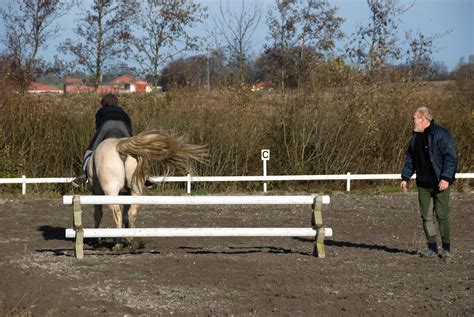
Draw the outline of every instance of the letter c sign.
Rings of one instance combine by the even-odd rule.
[[[270,150],[268,149],[264,149],[262,150],[261,151],[261,160],[266,161],[270,159]]]

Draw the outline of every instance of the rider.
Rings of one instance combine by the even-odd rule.
[[[83,174],[73,180],[71,185],[78,187],[87,182],[87,165],[92,153],[102,141],[108,138],[115,138],[132,137],[132,127],[130,118],[128,115],[119,105],[117,96],[113,94],[106,94],[101,101],[101,107],[96,114],[96,131],[84,155],[83,166],[82,165]],[[150,187],[154,185],[154,182],[148,178],[145,183],[145,186]]]

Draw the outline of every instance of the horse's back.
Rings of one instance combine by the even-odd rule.
[[[94,169],[101,187],[105,194],[110,195],[117,195],[124,188],[127,183],[126,176],[126,170],[124,161],[116,149],[116,146],[120,139],[110,138],[101,142],[94,153]]]

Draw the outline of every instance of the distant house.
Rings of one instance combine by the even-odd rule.
[[[137,79],[133,76],[128,74],[124,74],[116,78],[111,81],[110,80],[110,84],[130,84],[134,83]]]
[[[116,78],[109,82],[110,86],[120,87],[122,92],[150,92],[152,91],[151,87],[147,81],[143,80],[137,80],[134,76],[126,74],[125,74]]]
[[[27,92],[30,93],[57,93],[61,94],[65,91],[64,90],[54,86],[49,85],[36,82],[32,82],[28,85]]]
[[[152,89],[148,82],[144,80],[139,80],[134,83],[135,92],[147,92],[147,93],[152,91]]]
[[[84,92],[90,92],[95,91],[95,88],[91,86],[83,85],[70,85],[64,84],[64,91],[65,93]]]
[[[125,91],[120,87],[119,87],[112,85],[99,85],[99,87],[97,89],[98,92],[101,93],[120,93]]]
[[[97,89],[92,86],[86,85],[82,78],[69,77],[63,79],[64,86],[63,90],[65,93],[86,92],[112,93],[120,93],[143,92],[151,92],[152,89],[148,82],[144,80],[138,80],[133,76],[128,74],[124,74],[116,78],[105,84],[101,84]]]
[[[272,91],[273,89],[272,84],[269,82],[259,82],[252,85],[251,91],[255,92],[262,91]]]
[[[110,85],[100,85],[96,90],[93,86],[81,85],[65,85],[64,88],[64,92],[68,93],[79,92],[89,92],[110,93],[119,93],[124,91],[119,87]]]

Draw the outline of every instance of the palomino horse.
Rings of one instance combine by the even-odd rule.
[[[135,196],[141,195],[150,165],[151,161],[159,161],[166,169],[180,167],[187,170],[191,170],[191,161],[204,162],[207,152],[205,146],[188,144],[184,142],[182,137],[171,136],[153,129],[128,138],[110,138],[102,141],[93,153],[87,168],[88,179],[94,195],[112,195],[127,194]],[[123,214],[119,205],[108,205],[112,213],[116,228],[129,227],[134,229],[137,217],[138,205],[124,206]],[[103,214],[101,205],[95,205],[94,217],[95,227],[99,228]],[[119,249],[123,246],[116,242],[115,249]],[[126,239],[131,244],[132,238]]]

